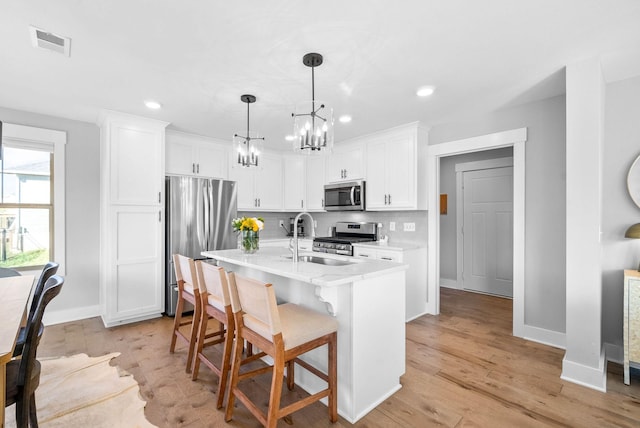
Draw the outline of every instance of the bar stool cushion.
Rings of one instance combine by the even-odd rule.
[[[338,321],[333,317],[316,312],[295,304],[287,303],[286,304],[278,305],[278,309],[284,344],[284,349],[288,350],[327,334],[335,332],[338,328]],[[272,339],[271,331],[266,323],[246,313],[243,318],[245,326],[253,330],[268,340]]]

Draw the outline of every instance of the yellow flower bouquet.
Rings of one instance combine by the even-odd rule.
[[[241,217],[232,220],[232,224],[233,230],[239,232],[238,245],[241,250],[246,253],[255,253],[259,248],[259,231],[264,228],[264,219],[261,217]]]

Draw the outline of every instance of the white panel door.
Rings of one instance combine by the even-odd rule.
[[[111,146],[111,203],[121,204],[150,205],[157,205],[161,202],[159,198],[162,182],[161,178],[164,174],[161,157],[162,141],[159,131],[142,130],[123,126],[113,126],[114,137]]]
[[[283,198],[282,161],[280,157],[276,156],[263,154],[260,160],[262,164],[262,169],[257,169],[255,180],[255,194],[258,200],[257,208],[264,210],[283,210]]]
[[[228,151],[221,147],[211,144],[202,144],[196,147],[195,154],[196,173],[200,176],[210,178],[226,179],[228,175],[227,172]]]
[[[193,146],[190,142],[186,142],[176,138],[171,141],[167,141],[166,148],[166,171],[171,174],[190,175],[194,175],[196,170],[194,161],[193,160]]]
[[[317,157],[311,156],[306,159],[306,209],[310,211],[324,211],[324,195],[325,173],[325,156],[319,156]]]
[[[163,262],[162,222],[160,209],[151,207],[124,207],[114,207],[112,213],[114,239],[112,259],[114,263],[112,282],[109,291],[111,295],[108,300],[109,304],[110,321],[115,321],[143,316],[150,313],[160,313],[164,307],[163,296]]]
[[[305,210],[306,177],[305,164],[305,159],[300,156],[283,156],[284,166],[284,209],[290,211],[301,211]]]
[[[237,182],[237,206],[238,210],[252,210],[257,208],[257,198],[255,197],[254,180],[254,169],[246,167],[235,167],[230,169],[229,179]]]
[[[463,288],[470,290],[509,297],[513,296],[513,167],[498,168],[463,172],[463,201],[464,205],[463,240]]]

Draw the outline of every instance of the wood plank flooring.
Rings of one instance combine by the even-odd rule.
[[[341,418],[335,425],[328,421],[326,407],[318,403],[293,414],[290,421],[280,421],[280,427],[359,427],[376,428],[399,427],[640,427],[640,374],[633,370],[630,387],[623,384],[621,366],[610,363],[606,394],[560,380],[563,350],[515,338],[511,334],[511,300],[447,289],[441,289],[441,315],[425,316],[407,324],[406,373],[401,379],[403,388],[354,425]],[[142,397],[147,401],[146,414],[149,421],[161,427],[256,427],[261,426],[242,405],[237,405],[232,423],[225,423],[223,413],[215,409],[215,391],[218,379],[203,365],[198,380],[194,381],[185,373],[186,349],[180,346],[173,355],[168,352],[172,322],[172,318],[164,318],[108,329],[96,318],[47,327],[39,349],[38,357],[70,355],[84,353],[94,356],[116,351],[122,353],[112,363],[133,374],[140,385]],[[265,376],[248,385],[248,393],[264,398],[265,405],[268,397],[269,377]],[[305,393],[297,388],[288,398]]]

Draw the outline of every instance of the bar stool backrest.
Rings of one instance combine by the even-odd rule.
[[[185,290],[191,294],[194,294],[194,290],[198,288],[197,282],[197,278],[194,259],[178,254],[174,254],[174,265],[177,283],[180,291]]]
[[[212,264],[201,261],[196,261],[196,270],[198,277],[198,282],[201,294],[208,293],[208,299],[206,299],[224,313],[224,307],[231,305],[231,300],[229,294],[227,276],[223,268]]]
[[[262,282],[254,279],[238,275],[231,271],[228,276],[229,278],[229,286],[232,308],[235,315],[242,310],[244,325],[262,336],[266,339],[271,341],[275,335],[282,332],[282,328],[278,311],[275,293],[271,284]]]

